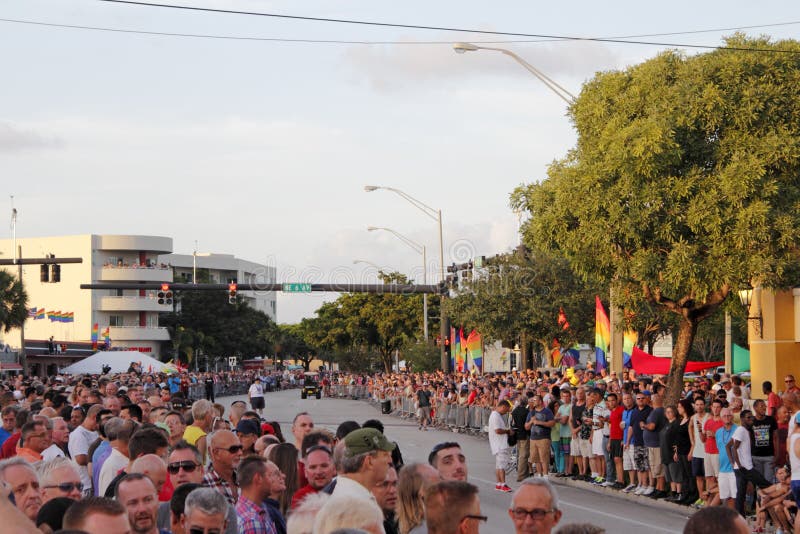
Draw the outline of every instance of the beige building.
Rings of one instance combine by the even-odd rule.
[[[16,239],[24,258],[41,258],[53,253],[56,257],[81,257],[84,263],[61,265],[61,282],[43,281],[40,265],[23,265],[23,281],[29,298],[28,305],[31,315],[26,322],[24,330],[29,367],[32,372],[52,372],[55,364],[64,365],[90,354],[93,329],[97,324],[98,346],[103,346],[107,332],[112,347],[134,349],[158,358],[163,342],[170,340],[167,329],[158,325],[159,313],[171,311],[172,305],[158,304],[155,291],[141,290],[81,290],[80,284],[103,282],[173,282],[173,273],[169,266],[158,261],[158,256],[172,252],[172,238],[152,236],[86,234],[82,235]],[[20,347],[21,331],[17,329],[1,334],[3,341],[16,350]],[[13,258],[12,240],[0,240],[0,258]],[[48,348],[47,341],[52,337],[55,347]],[[18,267],[4,268],[17,274]]]

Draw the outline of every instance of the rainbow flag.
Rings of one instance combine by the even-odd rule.
[[[94,323],[91,332],[92,351],[93,350],[97,350],[98,343],[98,339],[99,327],[98,323]]]
[[[104,343],[107,350],[111,347],[110,328],[111,327],[106,327],[102,334],[104,339]]]
[[[33,307],[35,308],[30,308],[28,311],[28,316],[29,318],[33,318],[35,319],[37,312],[37,308]]]
[[[551,367],[560,367],[562,362],[563,356],[560,349],[560,344],[557,339],[554,338],[551,347]]]
[[[470,368],[475,369],[479,372],[482,372],[482,360],[483,354],[482,339],[480,334],[473,329],[467,338],[466,343],[466,349],[469,361],[473,362],[471,363]]]
[[[630,361],[633,350],[638,340],[638,336],[637,332],[633,331],[627,331],[624,333],[623,348],[623,363],[624,367],[630,368],[631,366]]]
[[[465,362],[464,353],[462,345],[466,341],[464,336],[463,327],[461,327],[456,338],[455,352],[456,364],[456,370],[460,372],[465,371]]]
[[[596,296],[596,332],[595,345],[596,367],[595,371],[599,371],[607,367],[607,357],[611,337],[610,332],[610,322],[601,302],[599,296]]]
[[[44,307],[40,309],[36,310],[36,314],[34,318],[36,320],[45,319],[46,315],[45,316],[46,313]]]
[[[563,309],[563,307],[560,307],[557,321],[558,321],[559,326],[561,326],[563,330],[567,330],[571,327],[568,321],[565,313]]]
[[[454,371],[455,369],[455,356],[457,348],[458,338],[458,334],[455,328],[451,326],[450,333],[450,369]]]

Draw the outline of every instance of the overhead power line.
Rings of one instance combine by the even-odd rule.
[[[800,52],[792,50],[756,48],[657,42],[610,38],[566,36],[562,35],[538,34],[496,31],[438,26],[418,25],[320,17],[316,17],[247,11],[233,10],[184,5],[176,5],[130,0],[97,0],[102,2],[143,7],[152,7],[191,11],[263,17],[312,22],[317,22],[408,29],[480,34],[485,35],[501,35],[511,37],[521,37],[573,41],[584,41],[684,48],[711,49],[752,52],[785,53],[795,54]]]
[[[246,36],[157,31],[57,23],[19,19],[0,18],[0,22],[69,29],[157,36],[206,39],[223,40],[256,41],[311,44],[362,45],[452,45],[454,41],[430,40],[415,40],[393,41],[319,39]],[[799,25],[800,21],[721,28],[681,31],[661,33],[632,35],[608,37],[600,37],[596,39],[621,39],[675,35],[739,31],[749,29],[795,25]],[[564,42],[568,40],[560,38],[546,39],[483,40],[472,41],[478,44],[520,44],[531,43]]]

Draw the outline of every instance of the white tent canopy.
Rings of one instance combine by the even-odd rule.
[[[102,374],[102,366],[107,365],[111,367],[111,373],[122,373],[127,372],[132,362],[141,363],[143,372],[161,372],[165,364],[139,351],[100,351],[61,370],[62,374]]]

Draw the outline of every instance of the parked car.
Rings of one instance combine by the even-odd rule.
[[[321,392],[319,372],[304,372],[304,383],[301,392],[301,399],[307,399],[311,395],[315,396],[317,399],[321,399],[322,391]]]

